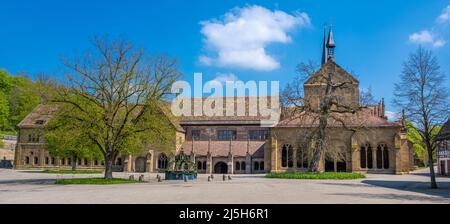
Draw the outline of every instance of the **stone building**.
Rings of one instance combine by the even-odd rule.
[[[318,123],[313,114],[298,114],[281,117],[277,125],[269,128],[262,125],[262,121],[268,118],[260,115],[252,116],[199,116],[175,118],[168,112],[169,121],[175,126],[174,143],[171,151],[163,152],[156,147],[146,146],[140,155],[123,155],[118,158],[115,165],[116,171],[135,172],[162,172],[168,169],[170,159],[182,151],[188,155],[200,173],[253,174],[271,172],[301,172],[306,171],[309,163],[308,146],[301,144],[301,140],[317,127]],[[341,114],[339,118],[344,123],[330,120],[327,131],[330,137],[328,144],[329,150],[340,151],[340,158],[324,155],[320,162],[320,171],[385,173],[398,174],[408,173],[413,167],[413,153],[411,145],[407,140],[403,122],[390,122],[385,115],[385,105],[383,101],[376,105],[367,106],[354,113]],[[19,124],[20,131],[15,160],[17,169],[40,168],[68,168],[68,159],[56,160],[46,151],[42,136],[44,126],[55,111],[54,106],[40,105]],[[304,94],[310,107],[318,107],[324,92],[324,85],[319,76],[325,74],[332,74],[331,79],[349,83],[347,88],[337,91],[335,97],[342,103],[359,108],[359,81],[335,62],[334,55],[335,44],[331,29],[328,38],[324,38],[323,58],[321,69],[304,83]],[[81,168],[100,168],[101,162],[80,160]],[[247,110],[253,106],[249,97],[233,98],[236,104],[243,101]]]
[[[442,175],[446,175],[450,174],[450,120],[443,125],[439,134],[437,138],[436,139],[438,147],[437,149],[438,161],[438,173]]]

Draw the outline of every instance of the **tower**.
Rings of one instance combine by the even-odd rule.
[[[328,36],[328,40],[326,46],[328,50],[327,53],[327,60],[331,59],[334,60],[334,53],[336,45],[334,40],[332,26],[331,24],[329,34]]]

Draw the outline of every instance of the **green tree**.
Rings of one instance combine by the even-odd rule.
[[[6,95],[3,91],[0,90],[0,130],[7,130],[10,128],[9,123],[9,104]]]
[[[143,50],[134,48],[132,44],[123,40],[111,41],[96,37],[93,42],[95,49],[87,53],[85,57],[71,60],[65,60],[64,63],[68,69],[69,86],[65,88],[59,88],[57,97],[54,101],[59,103],[65,108],[62,114],[57,115],[63,120],[62,124],[68,124],[67,129],[74,128],[83,133],[83,140],[89,141],[88,145],[94,145],[104,158],[105,164],[105,179],[112,179],[112,165],[118,156],[140,151],[145,146],[173,140],[174,128],[168,120],[166,115],[161,109],[161,101],[170,94],[171,87],[181,74],[178,70],[178,61],[163,56],[151,57],[146,57]]]
[[[12,87],[8,96],[9,106],[9,121],[11,126],[15,128],[17,124],[21,121],[40,103],[41,103],[41,99],[37,91],[36,92],[36,87],[32,80],[24,76],[15,76],[11,78]]]
[[[421,164],[428,167],[429,165],[428,157],[428,153],[426,149],[426,145],[425,145],[422,137],[415,127],[412,122],[407,122],[408,131],[407,132],[407,137],[409,141],[413,144],[414,156],[419,160]],[[432,137],[435,138],[439,133],[441,128],[437,128],[433,130]]]
[[[60,158],[71,158],[72,164],[72,170],[76,170],[77,162],[79,158],[96,159],[102,158],[98,150],[95,150],[96,145],[93,145],[84,131],[76,126],[77,124],[70,119],[65,119],[66,116],[63,114],[70,114],[71,112],[66,110],[66,108],[60,108],[60,110],[56,116],[52,119],[48,123],[44,137],[46,140],[46,147],[49,151],[51,155]]]

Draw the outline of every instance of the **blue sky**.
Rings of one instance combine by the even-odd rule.
[[[393,83],[397,81],[404,61],[410,52],[415,50],[419,44],[432,50],[438,57],[443,70],[448,76],[450,72],[450,36],[449,27],[450,1],[437,0],[379,1],[355,1],[351,0],[337,1],[314,0],[280,1],[215,1],[199,0],[135,1],[103,0],[79,1],[21,0],[7,1],[0,2],[0,67],[12,73],[27,72],[31,75],[42,72],[61,78],[61,57],[89,49],[89,38],[96,35],[122,36],[139,45],[144,46],[149,53],[165,53],[180,59],[185,79],[191,81],[194,72],[202,72],[207,80],[218,78],[237,78],[244,81],[253,80],[279,80],[283,86],[294,77],[296,64],[303,61],[313,60],[320,62],[323,33],[323,24],[332,20],[337,47],[335,60],[357,76],[363,88],[371,87],[377,98],[386,98],[389,110],[399,110],[391,105]],[[232,23],[245,18],[264,26],[260,29],[253,29],[233,30]],[[235,58],[237,52],[248,58]],[[218,39],[214,35],[226,37],[226,41]],[[268,27],[272,32],[263,32]]]

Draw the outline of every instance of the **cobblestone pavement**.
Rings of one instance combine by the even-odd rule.
[[[149,183],[137,184],[98,186],[86,185],[73,185],[65,186],[53,184],[57,178],[100,177],[102,175],[62,175],[46,174],[34,171],[20,171],[0,169],[0,203],[82,203],[97,204],[122,203],[191,204],[196,203],[207,204],[228,204],[232,203],[243,204],[264,204],[269,203],[282,204],[325,203],[329,204],[344,203],[450,203],[450,178],[438,178],[441,188],[437,190],[428,189],[429,178],[425,170],[402,176],[369,174],[367,179],[338,181],[334,180],[289,180],[267,179],[260,175],[235,175],[232,180],[222,181],[222,177],[217,175],[213,182],[208,182],[206,175],[200,175],[199,180],[186,183],[175,181],[165,181],[159,184],[156,179],[156,174],[145,174],[145,178]],[[114,173],[115,177],[128,177],[131,173]],[[137,178],[141,174],[135,174]]]

